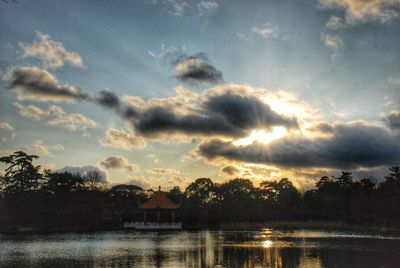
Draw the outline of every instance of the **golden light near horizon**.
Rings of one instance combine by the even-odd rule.
[[[253,130],[249,136],[245,138],[240,139],[234,142],[234,145],[238,146],[242,146],[251,144],[256,141],[265,144],[271,143],[271,142],[279,139],[282,138],[288,134],[288,132],[286,128],[282,127],[274,127],[273,126],[272,131],[268,132],[264,130]]]
[[[266,240],[262,242],[262,246],[265,248],[270,248],[272,245],[273,244],[271,240]]]

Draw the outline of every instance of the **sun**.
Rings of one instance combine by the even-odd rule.
[[[268,132],[264,130],[253,130],[249,136],[245,138],[240,139],[234,142],[234,145],[239,146],[247,145],[251,144],[256,141],[266,144],[267,144],[273,141],[281,138],[287,135],[288,133],[286,128],[282,127],[274,127],[273,126],[272,131]]]

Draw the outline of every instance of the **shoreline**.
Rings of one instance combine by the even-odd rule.
[[[389,235],[400,235],[400,229],[396,225],[384,224],[365,225],[355,224],[351,224],[343,222],[333,221],[269,221],[267,222],[244,222],[222,223],[215,225],[184,225],[182,231],[214,230],[231,231],[255,231],[264,229],[287,230],[299,230],[303,229],[312,230],[335,231],[343,231],[374,234]],[[20,226],[3,226],[0,229],[0,234],[47,234],[56,233],[93,232],[126,231],[128,232],[136,230],[129,230],[121,227],[99,228],[53,228],[48,226],[44,227]]]

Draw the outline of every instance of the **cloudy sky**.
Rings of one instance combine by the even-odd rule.
[[[0,76],[0,149],[2,156],[20,149],[40,156],[38,163],[47,168],[81,171],[100,169],[111,183],[135,183],[145,187],[184,185],[199,177],[209,177],[218,182],[237,177],[250,178],[257,185],[260,181],[289,177],[299,187],[310,188],[321,175],[332,175],[343,170],[349,170],[360,176],[381,176],[389,167],[400,163],[400,0],[331,0],[277,1],[187,0],[90,1],[9,1],[0,1]]]

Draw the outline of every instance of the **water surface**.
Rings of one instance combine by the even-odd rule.
[[[174,267],[306,267],[400,267],[400,237],[377,236],[343,232],[332,232],[305,230],[283,231],[268,229],[264,229],[260,231],[215,231],[175,232],[110,232],[88,233],[46,234],[12,235],[0,235],[0,267]]]

